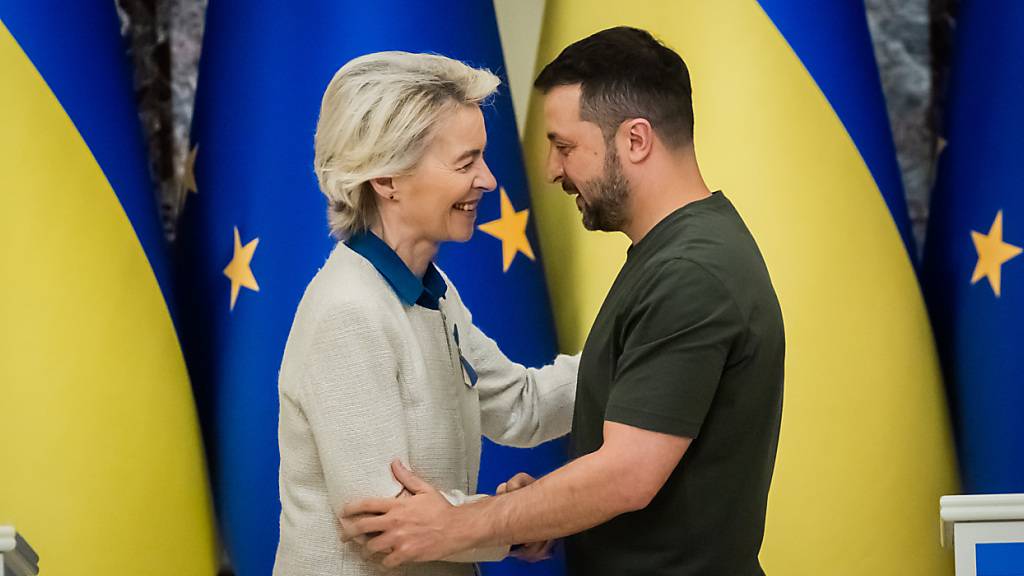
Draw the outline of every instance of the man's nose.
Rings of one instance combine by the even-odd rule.
[[[546,175],[549,182],[556,183],[560,181],[564,176],[563,166],[556,150],[552,146],[549,151],[546,168]]]

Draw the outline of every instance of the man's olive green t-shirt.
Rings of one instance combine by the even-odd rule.
[[[694,440],[660,491],[645,509],[625,514],[567,539],[570,573],[577,576],[698,576],[743,576],[764,574],[757,559],[763,536],[766,504],[777,448],[783,396],[784,334],[781,310],[761,253],[737,211],[721,192],[688,204],[666,217],[629,251],[627,259],[603,304],[584,347],[580,366],[572,435],[572,455],[577,458],[601,448],[605,420]]]

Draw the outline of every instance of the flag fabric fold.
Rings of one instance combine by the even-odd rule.
[[[31,2],[0,1],[0,64],[5,82],[0,104],[0,184],[6,203],[0,215],[0,319],[0,401],[5,411],[0,426],[5,464],[0,479],[0,523],[13,523],[39,554],[42,572],[93,575],[127,571],[143,574],[213,574],[216,569],[214,526],[196,411],[173,321],[168,259],[145,161],[145,153],[126,55],[114,6],[109,2],[44,0]]]

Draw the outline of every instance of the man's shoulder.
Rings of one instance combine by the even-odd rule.
[[[661,250],[648,263],[648,267],[656,268],[667,266],[699,268],[735,291],[744,288],[762,289],[766,282],[770,284],[762,254],[756,240],[739,213],[723,195],[716,203],[692,212],[685,218],[678,221]]]
[[[684,238],[671,243],[644,263],[637,275],[636,289],[632,299],[633,306],[654,300],[667,301],[684,308],[700,308],[719,305],[732,307],[739,312],[739,318],[746,318],[752,308],[778,308],[778,300],[766,265],[753,239],[738,237],[733,239],[719,234]]]

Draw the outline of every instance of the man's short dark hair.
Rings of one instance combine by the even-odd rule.
[[[580,119],[596,123],[607,140],[611,140],[622,121],[633,118],[645,118],[668,147],[676,149],[691,143],[693,138],[692,91],[688,69],[679,55],[656,39],[647,31],[629,27],[615,27],[598,32],[567,47],[541,71],[533,86],[545,94],[557,86],[581,84]]]

